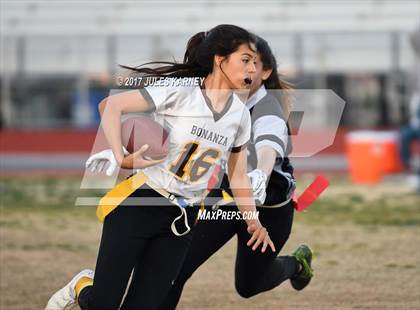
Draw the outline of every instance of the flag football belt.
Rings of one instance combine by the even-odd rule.
[[[171,225],[171,229],[174,234],[178,236],[182,236],[188,233],[191,229],[188,224],[188,220],[186,210],[187,206],[192,208],[193,204],[183,197],[178,197],[162,188],[161,188],[152,181],[142,172],[138,172],[117,185],[101,199],[97,208],[96,214],[99,220],[103,222],[106,216],[119,206],[123,201],[144,184],[146,184],[155,191],[165,198],[172,204],[180,208],[181,214],[175,218]],[[186,229],[186,231],[179,233],[175,225],[176,222],[183,217],[184,215],[184,222]]]
[[[220,206],[226,205],[231,203],[235,201],[234,200],[233,197],[223,190],[222,193],[223,198],[214,204],[212,207],[213,210],[217,210]],[[292,197],[278,204],[272,205],[260,205],[256,207],[265,208],[278,208],[282,207],[286,205],[291,201],[293,196]]]

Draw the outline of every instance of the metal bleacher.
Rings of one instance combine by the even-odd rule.
[[[152,60],[181,60],[188,38],[197,32],[208,30],[218,24],[226,23],[239,25],[264,37],[270,44],[278,61],[279,71],[289,77],[302,77],[313,82],[308,88],[327,88],[327,82],[333,81],[331,89],[341,83],[342,88],[347,87],[353,109],[347,109],[347,120],[375,126],[381,110],[389,119],[389,124],[397,124],[402,98],[398,99],[398,81],[410,81],[420,67],[411,49],[409,36],[420,22],[420,0],[284,0],[272,1],[242,0],[151,1],[77,0],[0,0],[0,33],[1,127],[6,129],[2,136],[8,147],[8,151],[0,150],[0,156],[12,172],[28,169],[51,169],[72,170],[83,169],[83,162],[95,136],[97,125],[92,115],[97,112],[97,98],[89,97],[98,85],[109,91],[109,82],[118,70],[118,64],[137,65]],[[334,171],[342,171],[347,167],[343,157],[344,131],[338,133],[333,152],[323,161],[317,157],[314,162],[297,158],[295,164],[305,170],[329,168]],[[372,111],[363,106],[367,88],[377,94]],[[311,117],[325,123],[322,103],[312,102],[314,112]],[[51,155],[52,150],[61,156]],[[27,157],[34,152],[37,157]]]
[[[352,1],[303,0],[297,1],[285,0],[281,1],[201,1],[69,1],[23,0],[15,1],[1,0],[0,31],[3,55],[0,69],[2,73],[19,71],[24,61],[24,72],[76,72],[80,71],[99,72],[108,71],[113,62],[134,63],[156,57],[181,57],[188,36],[221,23],[237,24],[267,37],[284,64],[296,64],[299,56],[295,53],[296,35],[303,35],[305,48],[308,52],[306,64],[307,70],[315,70],[320,67],[317,57],[326,50],[334,54],[326,55],[325,59],[339,57],[349,60],[338,67],[326,60],[323,64],[327,69],[336,70],[358,68],[353,59],[358,59],[361,67],[371,66],[376,70],[389,65],[389,33],[405,34],[413,30],[419,20],[420,5],[418,1],[403,0],[399,1],[380,0]],[[18,51],[22,43],[27,51],[21,56]],[[406,42],[402,39],[401,54],[406,50]],[[374,50],[379,46],[384,48],[382,55]],[[402,65],[409,66],[409,62],[403,63],[408,57],[401,57]],[[356,49],[360,52],[353,57],[343,57],[354,54]],[[359,57],[362,52],[369,59]]]

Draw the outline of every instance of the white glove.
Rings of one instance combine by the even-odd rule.
[[[86,162],[86,168],[88,168],[93,172],[97,172],[99,173],[106,169],[106,175],[111,176],[114,172],[118,165],[114,155],[111,149],[107,149],[105,150],[94,154],[89,157]],[[128,155],[129,154],[127,150],[123,147],[123,151],[124,155]]]
[[[266,186],[267,176],[263,171],[259,169],[254,169],[256,170],[251,171],[248,175],[251,181],[251,182],[254,198],[259,206],[260,205],[264,204],[266,197]]]

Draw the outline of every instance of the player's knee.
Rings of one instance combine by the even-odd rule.
[[[235,283],[235,288],[238,294],[243,298],[250,298],[255,295],[254,290],[251,286],[245,284]]]

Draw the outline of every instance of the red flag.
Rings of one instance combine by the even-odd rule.
[[[296,210],[300,212],[309,207],[321,194],[329,185],[330,184],[328,180],[323,176],[317,176],[315,179],[295,201],[295,198],[294,198]]]

